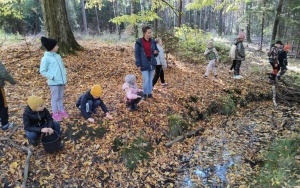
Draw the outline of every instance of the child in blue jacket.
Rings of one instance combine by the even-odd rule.
[[[45,47],[47,51],[45,52],[43,57],[41,61],[40,70],[41,75],[47,78],[47,81],[51,91],[51,100],[52,114],[52,118],[57,121],[61,121],[63,119],[61,118],[66,118],[69,116],[65,110],[63,104],[63,102],[64,88],[67,82],[67,77],[66,70],[61,57],[57,52],[59,47],[58,48],[57,42],[56,40],[44,37],[41,37],[41,41],[43,46]]]
[[[102,89],[100,85],[93,85],[87,92],[80,96],[76,103],[76,108],[77,106],[80,110],[83,117],[89,121],[89,122],[94,123],[94,119],[92,117],[92,113],[96,114],[96,109],[100,106],[106,115],[106,116],[108,119],[112,119],[112,116],[110,115],[106,106],[103,102],[100,97],[102,94]]]

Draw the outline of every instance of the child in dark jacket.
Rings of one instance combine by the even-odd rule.
[[[103,102],[100,97],[102,94],[102,89],[100,85],[94,85],[84,94],[80,96],[76,103],[76,105],[80,110],[83,117],[89,121],[89,122],[94,123],[94,119],[92,117],[92,113],[96,114],[96,109],[100,106],[106,115],[106,116],[108,119],[112,119],[112,116],[110,115],[106,106]]]
[[[59,136],[60,137],[61,135],[60,126],[58,122],[53,121],[53,119],[51,115],[48,110],[44,107],[44,100],[39,97],[34,96],[30,96],[27,101],[27,105],[23,114],[23,120],[25,132],[30,144],[34,145],[32,146],[37,146],[39,143],[39,139],[41,135],[41,133],[49,134],[50,135],[54,133],[55,130]],[[59,149],[62,149],[62,144]]]
[[[6,99],[4,87],[5,85],[5,81],[7,81],[11,84],[15,86],[16,82],[12,76],[8,73],[5,67],[0,60],[0,98],[0,113],[1,123],[0,127],[1,127],[3,131],[13,128],[14,126],[13,122],[9,122],[8,119],[9,119],[7,102]]]
[[[125,77],[125,82],[122,87],[122,89],[125,93],[125,100],[126,104],[130,111],[134,111],[137,110],[137,105],[140,101],[141,100],[143,95],[143,91],[142,89],[138,89],[136,82],[136,78],[135,75],[130,74]]]

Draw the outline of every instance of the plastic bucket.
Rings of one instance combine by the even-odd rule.
[[[48,153],[53,153],[57,151],[58,150],[59,150],[61,144],[59,136],[57,132],[55,130],[54,133],[50,135],[42,134],[41,139],[41,141],[45,151]]]

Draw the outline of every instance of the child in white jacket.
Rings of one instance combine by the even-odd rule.
[[[138,89],[136,82],[136,78],[135,75],[131,74],[130,74],[125,77],[125,82],[122,87],[122,89],[125,93],[125,100],[126,104],[130,111],[134,111],[137,110],[137,105],[140,101],[141,100],[143,95],[143,91],[142,89]]]
[[[164,77],[164,73],[163,69],[167,68],[167,64],[164,56],[164,49],[162,47],[162,39],[160,38],[156,38],[155,40],[157,44],[157,47],[159,51],[158,57],[157,55],[156,59],[157,63],[155,71],[155,75],[153,79],[153,87],[157,82],[159,78],[160,78],[162,86],[166,86],[168,84],[165,81]]]
[[[207,45],[207,47],[204,53],[204,54],[207,58],[209,61],[209,63],[206,69],[206,71],[204,77],[206,78],[208,77],[210,72],[213,71],[215,79],[216,78],[217,78],[216,61],[218,61],[218,59],[219,59],[217,50],[215,49],[212,41],[210,41]]]

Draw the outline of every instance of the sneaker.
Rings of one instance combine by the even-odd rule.
[[[132,109],[136,111],[137,109],[138,108],[136,103],[134,103],[132,107],[134,108]]]
[[[240,75],[238,75],[238,79],[242,79],[243,77]]]
[[[32,140],[28,139],[29,144],[35,147],[40,143],[40,140],[39,139],[35,140]]]
[[[207,79],[209,77],[205,75],[204,74],[204,78]]]
[[[161,83],[162,86],[167,86],[169,84],[167,83]]]
[[[64,111],[60,111],[59,114],[61,117],[62,118],[68,118],[70,116]]]
[[[147,94],[144,94],[142,98],[142,100],[145,100],[145,102],[147,98]]]
[[[234,74],[233,79],[239,79],[238,76],[239,75],[235,75]]]
[[[62,121],[62,119],[61,115],[57,112],[55,113],[53,113],[52,118],[56,121]]]
[[[149,93],[148,98],[153,98],[152,94],[150,94]]]
[[[3,131],[4,129],[4,131],[7,130],[12,129],[14,127],[14,123],[13,122],[9,122],[9,123],[1,127]]]

